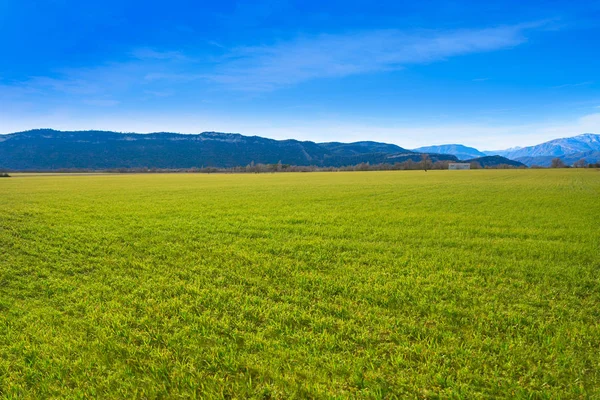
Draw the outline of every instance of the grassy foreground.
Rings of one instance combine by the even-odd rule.
[[[592,170],[478,170],[239,175],[126,175],[13,177],[0,180],[0,398],[192,398],[599,398],[600,389],[600,172]]]

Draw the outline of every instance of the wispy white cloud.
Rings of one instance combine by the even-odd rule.
[[[594,84],[594,81],[586,81],[584,82],[574,83],[564,84],[551,87],[554,89],[558,89],[570,87],[575,87],[586,86]]]
[[[150,48],[139,48],[131,52],[131,55],[135,58],[142,60],[169,60],[184,61],[189,60],[189,57],[179,51],[158,51],[154,49]]]
[[[78,73],[61,75],[57,77],[52,77],[38,76],[30,78],[30,79],[19,86],[26,91],[29,90],[46,91],[64,93],[71,95],[89,95],[97,93],[100,88],[97,81],[86,79],[86,73],[81,73],[84,71],[79,71]]]
[[[156,81],[185,82],[189,82],[201,79],[205,77],[205,74],[190,73],[182,72],[150,72],[143,76],[144,80],[149,82]]]
[[[144,92],[142,88],[146,89],[147,82],[144,77],[151,73],[161,74],[157,71],[168,71],[173,64],[172,59],[156,57],[143,59],[135,58],[119,62],[109,62],[94,67],[82,68],[64,68],[53,71],[51,75],[45,76],[33,76],[21,81],[6,82],[0,85],[0,100],[5,99],[14,101],[23,100],[39,100],[43,99],[52,100],[68,99],[75,102],[80,101],[90,104],[88,99],[103,99]]]
[[[117,100],[111,99],[95,99],[91,98],[93,99],[87,99],[83,100],[83,103],[89,105],[99,107],[112,107],[120,104],[121,103]]]
[[[408,32],[397,30],[379,30],[335,35],[327,34],[311,37],[302,37],[294,40],[266,46],[239,47],[232,50],[216,65],[214,73],[198,76],[227,86],[234,89],[249,90],[271,90],[305,81],[319,78],[338,77],[360,74],[397,70],[411,64],[429,63],[460,55],[504,49],[516,46],[526,41],[525,30],[540,26],[544,23],[533,23],[482,29],[476,29],[452,31],[428,31]]]
[[[35,76],[23,81],[0,85],[0,97],[8,95],[25,97],[35,94],[62,94],[77,98],[90,98],[113,97],[128,91],[135,95],[148,90],[164,90],[165,85],[175,86],[192,82],[200,89],[207,84],[217,85],[221,88],[246,91],[268,91],[319,78],[330,78],[398,70],[413,64],[434,62],[461,55],[510,48],[526,41],[526,30],[542,26],[543,22],[490,28],[452,31],[439,31],[425,30],[408,32],[390,29],[300,37],[289,41],[281,41],[271,45],[236,47],[219,56],[196,57],[193,52],[189,53],[147,47],[135,49],[129,53],[129,58],[118,62],[109,62],[90,68],[69,68],[58,70],[46,76]]]
[[[208,40],[206,43],[211,46],[213,46],[222,49],[226,49],[226,46],[216,41],[212,40]]]
[[[154,97],[169,97],[174,95],[175,93],[174,91],[170,90],[144,90],[144,93]]]

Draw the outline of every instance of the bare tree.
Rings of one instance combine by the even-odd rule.
[[[574,163],[573,166],[576,168],[585,168],[587,164],[586,160],[582,158]]]
[[[553,158],[551,162],[551,168],[565,168],[566,166],[565,164],[560,158],[556,157],[557,158]]]
[[[430,159],[428,154],[422,154],[421,157],[421,167],[426,173],[429,168],[430,168],[432,164],[431,159]]]

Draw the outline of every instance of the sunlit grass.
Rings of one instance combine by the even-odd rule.
[[[91,398],[179,397],[220,398],[343,398],[464,397],[589,398],[600,395],[600,172],[592,170],[483,170],[479,171],[439,171],[234,175],[168,174],[163,175],[15,176],[0,181],[0,395],[9,398],[82,397]]]

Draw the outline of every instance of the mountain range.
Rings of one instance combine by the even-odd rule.
[[[569,138],[557,139],[534,146],[495,151],[484,151],[458,144],[430,146],[409,150],[394,144],[366,141],[350,143],[332,142],[319,143],[308,141],[270,139],[257,136],[246,136],[234,133],[205,132],[198,134],[184,134],[163,132],[146,134],[112,132],[108,131],[60,131],[49,129],[40,129],[0,135],[0,169],[17,170],[146,168],[171,169],[205,167],[227,168],[247,165],[253,163],[272,164],[279,163],[301,166],[340,167],[368,163],[372,164],[404,162],[409,160],[419,162],[423,154],[428,154],[432,162],[441,161],[455,162],[460,160],[479,163],[482,167],[492,167],[504,164],[516,167],[527,165],[549,166],[553,158],[560,157],[568,166],[583,158],[588,163],[600,163],[600,134],[585,134]]]
[[[583,159],[588,163],[596,163],[600,162],[600,135],[596,134],[587,133],[572,137],[556,139],[533,146],[523,147],[516,147],[504,150],[480,151],[474,148],[456,144],[448,144],[444,145],[423,147],[412,150],[433,153],[441,153],[454,155],[461,159],[467,156],[479,156],[483,155],[494,156],[501,156],[512,160],[517,161],[529,166],[537,165],[546,167],[550,165],[553,158],[560,158],[566,165],[571,165],[577,161]]]
[[[430,146],[422,147],[412,150],[418,152],[426,153],[449,154],[454,155],[458,158],[462,160],[472,159],[482,157],[489,155],[496,155],[494,154],[486,154],[474,148],[458,144],[446,144],[448,145]]]
[[[4,135],[0,135],[0,169],[17,170],[100,169],[125,168],[147,168],[170,169],[211,167],[224,168],[243,166],[253,163],[272,164],[279,163],[301,166],[336,167],[356,165],[362,163],[374,164],[403,162],[409,160],[419,163],[422,155],[395,145],[368,141],[351,143],[330,142],[326,143],[292,140],[276,140],[255,136],[213,132],[197,134],[158,133],[142,134],[101,131],[59,131],[48,129],[41,129]],[[458,161],[456,156],[445,154],[430,154],[431,161]]]

